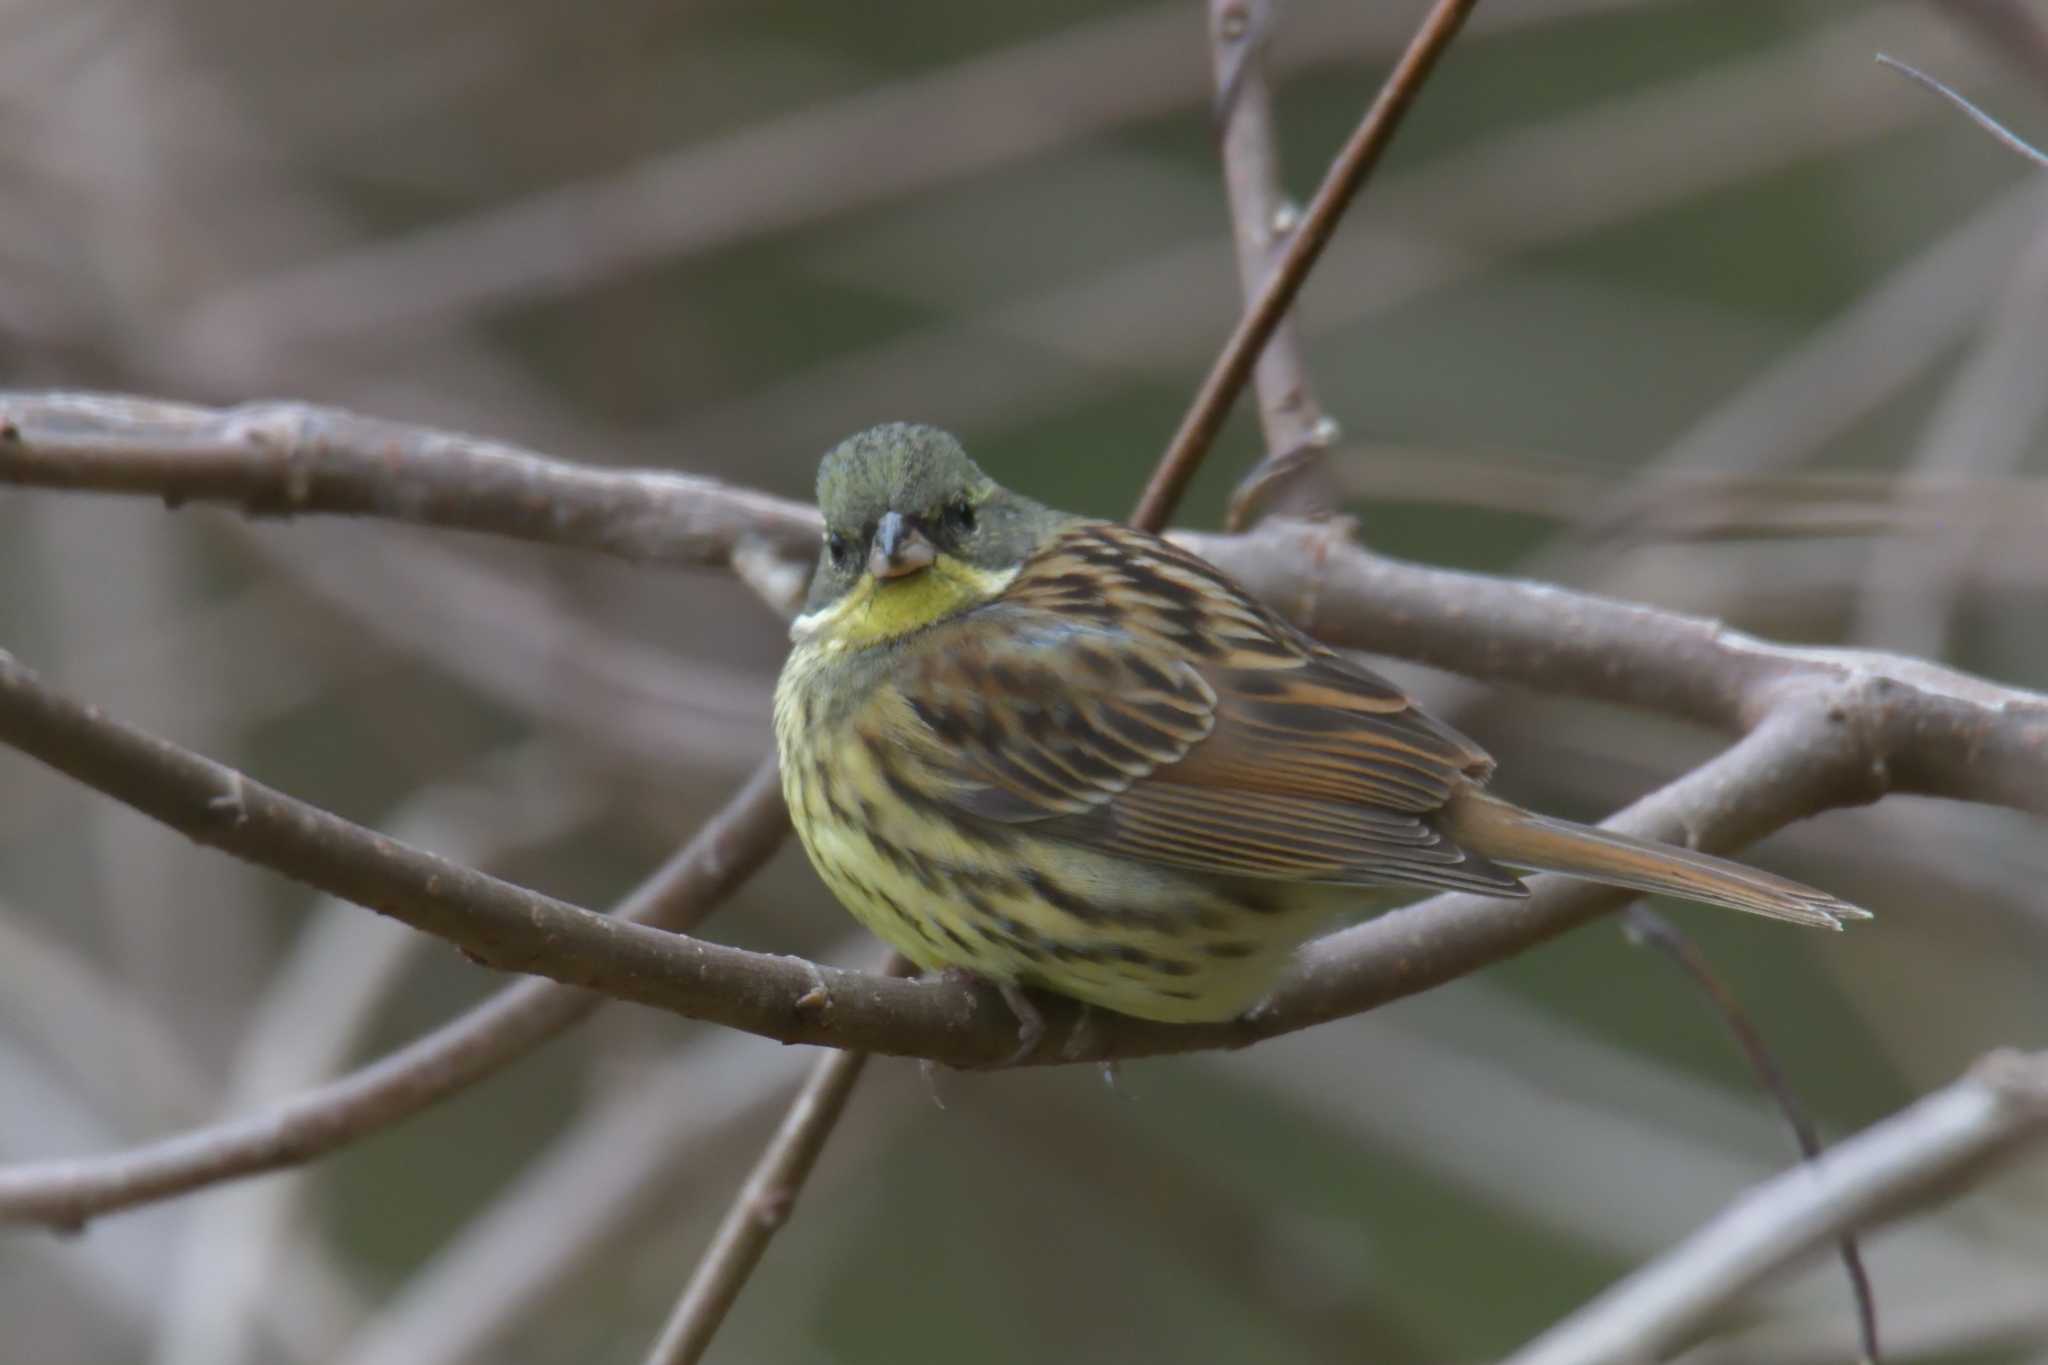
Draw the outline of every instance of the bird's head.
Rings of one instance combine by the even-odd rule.
[[[1063,520],[1060,514],[1002,488],[980,470],[951,435],[930,426],[893,422],[852,435],[825,455],[818,474],[817,499],[825,521],[824,543],[796,634],[819,634],[852,646],[879,643],[918,630],[997,596],[1036,546]]]

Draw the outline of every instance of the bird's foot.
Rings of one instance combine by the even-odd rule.
[[[1036,1051],[1046,1032],[1044,1017],[1023,988],[1012,982],[995,982],[998,991],[1017,1022],[1019,1046],[1004,1062],[1006,1067],[1019,1065],[1031,1057]]]
[[[992,988],[997,992],[1017,1023],[1019,1046],[1000,1065],[1007,1068],[1019,1065],[1034,1055],[1046,1032],[1044,1016],[1022,987],[1013,982],[990,978],[965,967],[947,966],[936,974],[943,980],[965,983],[979,988]]]
[[[942,1111],[946,1110],[947,1106],[944,1100],[941,1084],[942,1075],[939,1063],[929,1058],[919,1060],[919,1070],[927,1090],[928,1096],[935,1107]]]

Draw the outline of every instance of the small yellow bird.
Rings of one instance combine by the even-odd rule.
[[[1018,987],[1039,987],[1131,1015],[1168,1022],[1228,1020],[1260,999],[1301,941],[1372,888],[1447,888],[1512,898],[1528,892],[1510,869],[1551,871],[1831,929],[1868,913],[1816,890],[1732,862],[1534,814],[1484,792],[1492,759],[1372,672],[1294,629],[1204,561],[1147,532],[1051,510],[994,484],[942,430],[896,423],[856,434],[824,456],[817,481],[825,543],[774,699],[782,782],[797,832],[821,878],[860,921],[923,969],[963,969],[1003,990],[1032,1045],[1038,1017]]]

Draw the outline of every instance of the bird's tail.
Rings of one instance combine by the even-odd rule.
[[[1444,832],[1468,851],[1517,869],[1560,873],[1627,889],[1666,894],[1808,926],[1841,929],[1843,920],[1870,919],[1869,912],[1802,884],[1723,859],[1675,846],[1636,838],[1534,813],[1475,790],[1466,790],[1448,804],[1443,813]]]

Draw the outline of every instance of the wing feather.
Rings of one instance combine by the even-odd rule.
[[[1361,885],[1395,882],[1513,894],[1523,889],[1514,876],[1457,846],[1431,818],[1460,787],[1485,777],[1491,762],[1472,742],[1418,712],[1399,690],[1358,664],[1313,642],[1251,599],[1210,566],[1155,537],[1101,522],[1070,527],[1031,559],[997,600],[921,638],[891,672],[874,716],[914,771],[918,787],[972,819],[1034,826],[1040,834],[1144,861],[1224,876]]]

